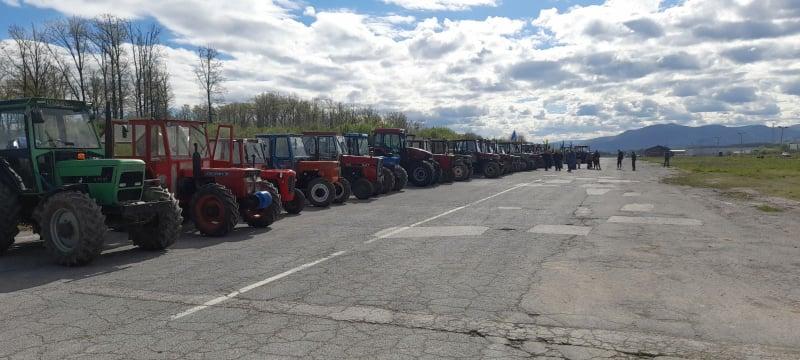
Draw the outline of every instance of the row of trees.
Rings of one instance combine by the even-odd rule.
[[[92,19],[76,17],[64,18],[48,22],[40,26],[33,24],[28,27],[13,25],[8,28],[9,39],[0,43],[0,98],[37,97],[49,97],[81,100],[93,104],[95,113],[109,104],[116,119],[128,116],[147,117],[168,117],[172,95],[164,54],[160,45],[161,28],[157,25],[138,25],[128,20],[110,15],[105,15]]]

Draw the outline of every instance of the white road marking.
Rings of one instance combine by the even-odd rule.
[[[636,197],[641,196],[641,193],[635,192],[628,192],[623,194],[624,197]]]
[[[651,204],[627,204],[622,207],[621,211],[632,212],[649,212],[653,210],[655,205]]]
[[[594,196],[601,196],[606,194],[612,190],[613,189],[605,188],[588,188],[586,189],[587,195]]]
[[[614,223],[636,224],[657,225],[669,225],[692,226],[699,226],[703,225],[702,221],[694,219],[682,218],[654,217],[639,217],[617,216],[612,216],[607,222]]]
[[[598,182],[601,183],[637,183],[640,181],[632,180],[612,179],[599,179]]]
[[[429,227],[415,227],[413,228],[407,227],[398,232],[394,232],[382,238],[417,238],[442,237],[480,236],[490,228],[482,226],[431,226]]]
[[[339,251],[321,259],[301,265],[297,267],[263,280],[244,287],[227,295],[221,296],[208,301],[171,317],[172,320],[179,319],[231,299],[237,296],[295,273],[309,268],[346,253],[346,251]],[[387,229],[376,234],[374,238],[365,242],[366,245],[380,239],[384,239],[399,233],[463,209],[486,201],[521,187],[518,185],[495,194],[481,199],[460,207],[455,208],[405,227],[398,227],[391,229]]]
[[[246,286],[229,294],[213,299],[171,317],[171,320],[176,320],[221,303],[240,295],[295,273],[309,268],[326,261],[346,253],[346,251],[339,251],[328,256],[309,263],[304,264],[274,276]]]
[[[584,188],[609,188],[614,189],[618,188],[618,186],[613,184],[584,184],[580,186]]]
[[[582,177],[578,177],[574,179],[576,180],[585,181],[596,181],[599,179],[597,178],[590,178]]]
[[[500,210],[520,210],[523,208],[519,207],[504,207],[502,206],[497,208]]]
[[[578,207],[576,211],[574,212],[575,216],[582,217],[586,217],[590,216],[592,212],[591,208],[587,207]]]
[[[593,228],[591,227],[584,226],[562,225],[537,225],[528,231],[532,233],[547,234],[568,235],[587,236]]]
[[[546,183],[551,184],[568,184],[572,183],[572,180],[564,179],[553,179],[555,180],[550,180],[546,181]]]

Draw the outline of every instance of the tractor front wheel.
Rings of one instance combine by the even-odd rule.
[[[40,234],[43,238],[45,247],[58,264],[69,266],[85,265],[101,254],[107,228],[105,224],[105,218],[99,205],[89,195],[76,191],[66,191],[52,195],[46,199],[36,217],[40,228]]]
[[[211,183],[203,186],[195,193],[192,199],[191,206],[192,217],[196,228],[204,235],[218,237],[224,236],[231,232],[239,220],[239,207],[235,197],[229,189],[221,185],[215,183]]]
[[[491,179],[499,177],[502,171],[500,166],[497,162],[491,161],[486,163],[485,163],[482,170],[484,176]]]
[[[154,218],[147,223],[128,227],[129,231],[129,237],[133,243],[141,249],[154,251],[163,250],[174,244],[179,238],[182,226],[182,210],[178,202],[170,192],[160,187],[149,187],[144,190],[142,200],[147,202],[158,201],[169,201],[169,208],[165,209],[157,214]]]
[[[371,197],[375,190],[373,184],[365,178],[358,178],[352,185],[352,189],[353,195],[357,198],[361,200],[365,200]]]
[[[430,163],[426,161],[422,161],[415,164],[415,165],[412,169],[411,175],[409,180],[413,184],[418,187],[424,187],[432,184],[435,175],[435,171],[434,167]]]
[[[3,204],[5,211],[0,212],[0,254],[6,251],[15,241],[15,237],[18,233],[19,214],[21,207],[18,192],[0,181],[0,204]]]
[[[243,218],[250,227],[263,228],[270,226],[277,220],[280,215],[279,199],[274,199],[272,203],[267,207],[263,209],[245,209],[242,213]]]
[[[455,165],[452,170],[453,174],[453,179],[456,181],[463,181],[469,178],[469,171],[466,165]]]
[[[399,191],[406,187],[409,179],[407,171],[399,166],[394,169],[395,181],[395,185],[394,190]]]
[[[291,214],[298,214],[302,212],[305,206],[306,200],[305,194],[299,189],[295,188],[293,191],[294,197],[292,201],[287,202],[283,204],[284,209]]]
[[[387,168],[383,168],[381,169],[383,176],[383,181],[381,191],[382,194],[386,194],[394,189],[396,185],[396,181],[395,175],[392,171]]]
[[[342,204],[346,202],[350,197],[352,193],[350,181],[345,178],[340,178],[340,181],[334,183],[335,192],[336,192],[333,202],[337,204]]]
[[[307,188],[307,198],[312,205],[318,207],[329,207],[335,196],[335,189],[332,183],[320,177],[310,181]]]

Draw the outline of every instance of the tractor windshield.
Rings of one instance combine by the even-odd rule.
[[[258,141],[250,140],[244,140],[244,150],[247,162],[252,162],[255,157],[255,164],[262,164],[266,163],[266,158],[264,152],[264,150],[261,145]]]
[[[369,155],[369,150],[368,137],[363,137],[349,136],[345,138],[346,142],[346,147],[344,147],[349,155],[361,156],[365,156]]]
[[[198,144],[198,151],[202,157],[206,157],[207,142],[205,134],[201,129],[196,126],[192,126],[173,124],[168,124],[166,128],[171,154],[174,157],[191,157],[194,152],[194,144]]]
[[[381,137],[383,146],[389,149],[393,152],[399,152],[403,149],[404,145],[403,143],[403,139],[400,134],[382,134]]]
[[[57,148],[67,148],[98,149],[101,147],[93,125],[88,116],[85,112],[65,109],[42,109],[42,118],[43,122],[34,124],[34,128],[36,147],[52,149]]]
[[[292,153],[295,158],[308,158],[309,156],[304,145],[302,137],[298,136],[293,136],[289,138],[290,140],[290,145],[292,149]]]

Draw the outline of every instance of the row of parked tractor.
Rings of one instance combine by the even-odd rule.
[[[466,181],[478,173],[487,178],[496,178],[512,172],[533,170],[542,166],[542,146],[531,144],[477,140],[456,140],[418,139],[401,129],[381,128],[371,134],[322,132],[308,132],[300,134],[262,134],[249,139],[235,137],[232,126],[218,125],[215,134],[207,134],[204,124],[191,121],[169,120],[112,120],[107,112],[103,147],[86,105],[80,102],[44,99],[22,99],[0,102],[0,192],[0,201],[10,211],[0,215],[0,254],[12,245],[20,224],[28,224],[43,240],[48,251],[59,264],[70,265],[86,264],[100,254],[107,227],[127,232],[135,245],[148,250],[163,250],[179,238],[184,221],[191,221],[197,231],[207,236],[226,236],[241,220],[253,227],[268,227],[284,213],[300,214],[306,206],[325,207],[346,202],[352,197],[363,199],[401,190],[408,184],[423,188],[443,182]]]

